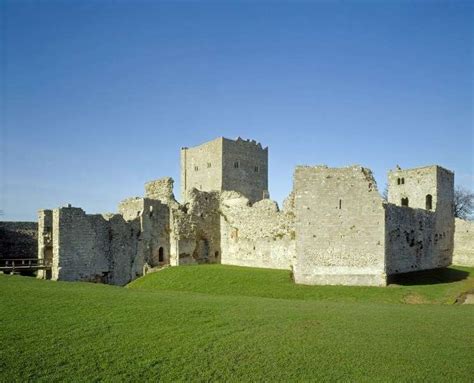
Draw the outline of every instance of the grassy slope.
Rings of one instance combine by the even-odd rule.
[[[400,277],[398,282],[405,285],[392,285],[388,287],[305,286],[293,284],[289,271],[238,267],[236,266],[208,265],[165,269],[134,281],[127,287],[137,289],[180,291],[197,292],[215,295],[254,296],[273,298],[332,301],[345,302],[416,303],[453,303],[460,294],[474,288],[474,269],[460,267],[410,274]],[[414,281],[422,282],[422,285],[413,285]]]
[[[60,381],[132,381],[161,379],[166,381],[189,380],[253,381],[324,380],[379,381],[472,381],[474,331],[473,327],[474,307],[466,305],[411,305],[378,303],[374,301],[357,303],[320,300],[313,294],[310,300],[292,299],[271,299],[253,296],[238,296],[234,290],[242,290],[254,278],[240,274],[243,285],[239,285],[238,277],[229,282],[232,288],[221,282],[219,293],[229,290],[233,295],[221,295],[174,291],[124,288],[83,283],[66,283],[36,280],[26,277],[0,276],[0,381]],[[202,267],[203,271],[213,274],[222,268]],[[166,276],[167,270],[152,276]],[[341,299],[352,298],[347,291]],[[362,292],[354,295],[361,299]]]

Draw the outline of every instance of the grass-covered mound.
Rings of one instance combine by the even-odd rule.
[[[152,279],[157,286],[170,277],[190,290],[190,273],[194,272],[195,284],[207,285],[202,279],[209,272],[208,281],[220,281],[220,294],[155,288],[147,289],[123,288],[96,284],[41,281],[26,277],[0,275],[0,381],[173,381],[325,381],[332,380],[355,381],[445,381],[472,382],[474,332],[473,327],[474,307],[467,305],[426,305],[388,304],[377,301],[383,293],[369,293],[378,299],[364,298],[364,290],[352,293],[341,288],[325,292],[320,300],[316,292],[305,300],[296,295],[290,296],[290,287],[280,287],[279,299],[239,295],[239,290],[250,296],[255,270],[214,267],[184,267],[159,272],[134,283],[135,288]],[[286,284],[287,273],[268,271],[267,284],[274,278]],[[210,274],[223,273],[227,269],[233,272],[234,279],[225,281]],[[401,286],[386,290],[413,289],[423,286]],[[264,293],[269,295],[278,283],[265,288]],[[227,289],[231,295],[222,295]]]
[[[289,271],[217,265],[204,265],[200,266],[175,267],[164,269],[136,280],[127,286],[130,288],[152,290],[196,292],[215,295],[250,296],[287,299],[318,300],[344,302],[414,303],[454,303],[457,297],[464,292],[474,289],[474,269],[458,267],[405,274],[396,277],[388,287],[311,286],[297,285],[293,282]]]

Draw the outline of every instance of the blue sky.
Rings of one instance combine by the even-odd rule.
[[[340,166],[359,164],[372,169],[382,191],[388,170],[398,164],[405,168],[437,163],[456,172],[456,183],[474,189],[473,128],[473,6],[466,2],[393,1],[295,2],[21,1],[2,1],[1,41],[1,150],[2,168],[0,209],[4,210],[3,220],[36,220],[38,208],[52,208],[70,203],[92,213],[115,211],[120,199],[142,194],[145,181],[169,175],[175,179],[175,193],[179,196],[179,149],[183,146],[194,146],[218,136],[252,138],[269,147],[270,195],[280,203],[291,190],[293,169],[297,164]]]

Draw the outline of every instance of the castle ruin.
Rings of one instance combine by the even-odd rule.
[[[121,202],[117,214],[88,215],[80,208],[68,206],[52,210],[40,210],[38,228],[38,257],[52,262],[52,271],[39,271],[39,277],[56,280],[91,281],[123,285],[155,268],[166,266],[209,263],[292,270],[295,282],[305,284],[385,286],[393,274],[450,266],[452,260],[454,228],[453,203],[454,174],[438,165],[406,170],[398,168],[388,173],[388,202],[382,199],[371,171],[360,166],[341,168],[298,166],[295,171],[292,191],[280,210],[277,203],[268,198],[268,149],[251,140],[219,138],[196,147],[181,149],[181,204],[173,196],[173,179],[165,178],[146,183],[144,197],[129,198]]]

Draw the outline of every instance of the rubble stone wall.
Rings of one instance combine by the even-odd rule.
[[[468,221],[456,218],[455,223],[454,247],[453,264],[461,266],[474,267],[474,221]]]
[[[295,255],[294,213],[290,211],[279,211],[277,203],[266,198],[251,206],[247,198],[235,192],[224,192],[221,198],[221,233],[222,255],[221,263],[224,264],[263,268],[290,269],[294,261]]]
[[[221,256],[221,250],[219,200],[220,192],[204,192],[194,188],[188,191],[186,199],[187,203],[171,209],[171,248],[172,254],[171,265],[180,265],[204,263],[216,263],[220,262]]]
[[[372,285],[386,285],[385,264],[385,213],[381,197],[377,190],[375,181],[370,171],[359,166],[344,168],[329,168],[325,166],[297,167],[294,176],[295,210],[296,214],[296,263],[294,267],[294,275],[296,283],[309,284]]]
[[[106,278],[109,272],[109,263],[107,258],[109,254],[108,237],[109,228],[108,223],[104,217],[100,215],[86,215],[82,208],[61,208],[53,210],[53,258],[52,279],[56,280],[77,281],[75,280],[90,281],[100,281],[107,282]]]

